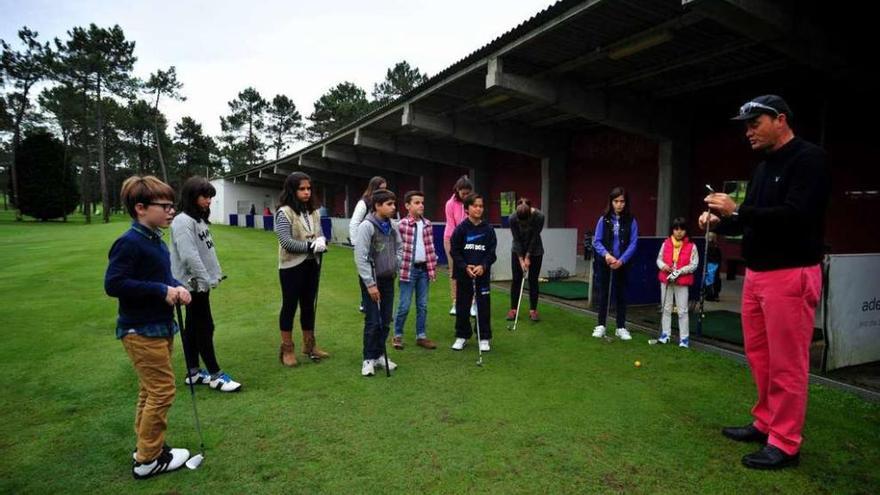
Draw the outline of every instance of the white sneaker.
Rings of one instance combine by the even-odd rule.
[[[488,340],[480,340],[479,345],[480,350],[483,352],[487,352],[491,351],[490,345],[490,341]]]
[[[600,325],[595,327],[593,333],[592,332],[592,337],[599,338],[604,338],[606,334],[606,330],[605,326]]]
[[[477,308],[475,303],[473,303],[470,309],[470,316],[472,317],[476,317],[477,315]]]
[[[132,474],[135,479],[143,479],[179,469],[189,458],[190,454],[187,449],[163,448],[160,455],[151,462],[139,463],[135,461],[132,468]]]
[[[661,333],[661,334],[657,340],[659,344],[667,344],[670,340],[670,335],[665,333]]]
[[[375,373],[374,362],[373,360],[368,359],[363,361],[362,368],[362,376],[368,377],[369,376],[374,376]]]
[[[689,339],[690,338],[686,337],[682,339],[680,339],[679,347],[682,348],[689,348]]]
[[[452,344],[451,348],[454,350],[459,351],[463,349],[465,347],[466,343],[466,339],[462,338],[456,338],[455,342]]]
[[[456,310],[454,302],[449,312],[449,315],[456,315]]]
[[[216,378],[211,380],[209,384],[210,388],[224,392],[236,392],[240,390],[242,386],[241,384],[235,381],[226,373],[221,373],[221,375]]]
[[[184,383],[189,386],[191,382],[195,385],[204,384],[208,385],[211,381],[211,375],[205,369],[201,369],[195,374],[189,375],[184,379]]]
[[[615,335],[620,339],[625,341],[632,340],[632,338],[630,334],[627,330],[627,329],[622,327],[617,329],[616,328]]]
[[[383,355],[374,361],[374,369],[385,369],[385,356]],[[388,367],[390,371],[394,371],[397,367],[397,364],[390,359],[388,359]]]

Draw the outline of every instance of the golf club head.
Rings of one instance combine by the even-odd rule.
[[[649,339],[648,342],[649,345],[656,345],[658,343],[658,339]]]
[[[483,365],[482,357],[480,357],[476,363],[478,367],[482,367]]]
[[[198,453],[187,460],[185,464],[188,469],[193,470],[197,469],[201,464],[204,459],[204,455],[202,453]]]

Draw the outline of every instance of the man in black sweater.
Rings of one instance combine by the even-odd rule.
[[[728,195],[719,193],[709,195],[704,200],[713,213],[704,213],[700,218],[700,226],[717,225],[716,232],[723,235],[742,235],[742,252],[747,268],[742,297],[742,321],[746,355],[757,387],[758,401],[751,411],[755,421],[746,426],[724,428],[721,433],[734,440],[766,443],[762,450],[742,457],[744,466],[757,469],[776,469],[798,464],[808,389],[809,355],[815,312],[821,294],[824,223],[824,217],[830,194],[830,176],[825,152],[821,148],[795,136],[790,126],[792,111],[780,96],[764,95],[745,103],[734,120],[744,121],[747,137],[753,150],[764,153],[764,159],[754,171],[743,203],[738,207]]]

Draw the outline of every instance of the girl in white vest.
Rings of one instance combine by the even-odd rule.
[[[320,215],[312,191],[311,179],[306,173],[294,172],[286,178],[279,201],[279,207],[275,215],[275,230],[279,243],[279,274],[282,293],[282,306],[279,317],[281,340],[279,359],[284,366],[292,367],[297,365],[292,336],[294,315],[300,305],[300,323],[303,336],[303,353],[316,363],[330,355],[318,348],[315,341],[315,305],[318,287],[320,254],[327,250],[326,240],[321,231]]]

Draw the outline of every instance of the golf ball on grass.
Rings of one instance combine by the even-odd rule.
[[[638,360],[634,362],[634,366],[637,368],[640,368],[642,363]]]

